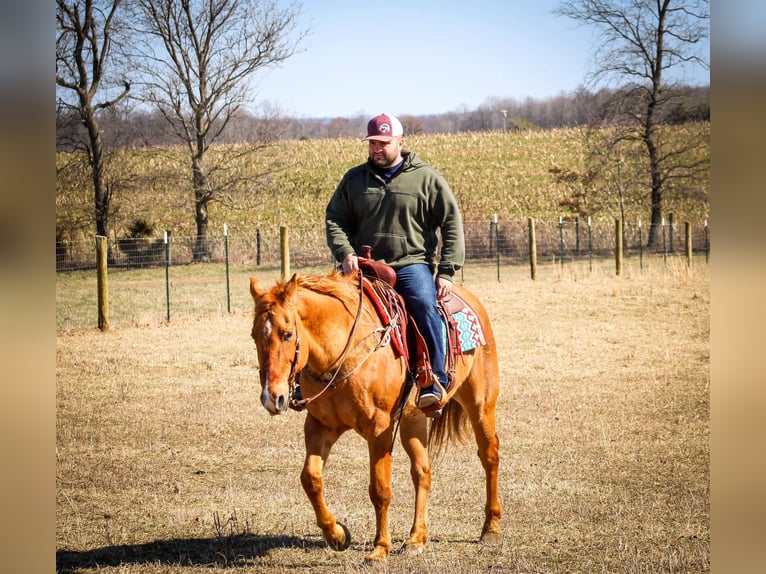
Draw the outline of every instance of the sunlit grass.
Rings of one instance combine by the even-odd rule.
[[[430,545],[421,557],[390,556],[385,571],[398,573],[555,572],[695,573],[709,571],[709,333],[710,284],[707,266],[655,259],[642,271],[635,265],[616,278],[611,262],[603,261],[591,272],[585,263],[549,267],[533,282],[524,266],[507,267],[498,283],[493,265],[467,268],[463,281],[486,302],[499,344],[501,392],[497,415],[501,449],[500,485],[505,539],[498,548],[478,544],[484,497],[482,470],[472,446],[450,448],[434,465],[429,511]],[[104,335],[94,329],[65,331],[57,335],[56,384],[56,548],[61,573],[241,572],[369,572],[361,562],[374,537],[374,514],[367,495],[368,468],[366,444],[351,432],[338,440],[324,473],[329,505],[352,531],[352,547],[340,555],[326,548],[298,479],[303,458],[302,413],[270,418],[259,404],[255,350],[249,335],[251,318],[247,290],[239,288],[236,311],[119,325]],[[406,538],[412,517],[413,493],[405,454],[399,444],[394,451],[391,529],[395,546]],[[220,299],[220,282],[195,282],[197,296]],[[280,273],[272,267],[259,275],[268,284]],[[244,283],[251,269],[236,269],[237,284]],[[154,270],[143,270],[139,282],[151,279]],[[198,268],[187,280],[207,274]]]

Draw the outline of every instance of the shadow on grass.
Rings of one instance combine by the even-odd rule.
[[[83,551],[56,550],[56,571],[60,574],[73,574],[77,569],[130,564],[156,564],[167,565],[225,567],[240,567],[247,564],[252,559],[266,555],[270,550],[280,548],[305,549],[324,548],[327,544],[321,539],[308,539],[282,535],[268,535],[240,534],[240,535],[216,538],[194,538],[161,540],[140,544],[114,545]]]

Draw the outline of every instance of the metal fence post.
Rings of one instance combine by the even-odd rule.
[[[227,310],[230,314],[231,312],[230,281],[229,266],[229,257],[228,240],[227,225],[228,224],[224,223],[224,240],[225,258],[226,280],[227,306]]]
[[[493,217],[494,231],[494,241],[495,245],[496,261],[497,281],[500,282],[500,256],[499,233],[499,228],[498,217],[496,212]]]
[[[593,229],[591,225],[590,214],[588,217],[588,266],[593,273]]]
[[[622,274],[623,262],[623,243],[622,220],[618,218],[615,218],[615,253],[616,271],[616,275],[619,276]]]
[[[261,266],[261,231],[259,227],[256,231],[256,266]]]
[[[579,259],[580,253],[580,222],[579,217],[575,217],[575,253]]]
[[[170,297],[169,276],[170,254],[170,245],[169,240],[171,231],[167,230],[164,233],[165,261],[165,273],[166,295],[166,318],[169,323],[170,321]]]
[[[708,226],[708,222],[706,218],[704,221],[704,226],[705,248],[705,253],[706,263],[709,263],[709,243]]]
[[[691,222],[684,222],[685,230],[685,247],[687,263],[687,267],[691,269],[692,263],[692,247],[691,226]]]
[[[564,266],[564,250],[563,227],[563,220],[562,216],[559,216],[559,224],[560,246],[560,262],[562,270]]]

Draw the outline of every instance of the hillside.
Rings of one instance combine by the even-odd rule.
[[[555,167],[581,173],[584,163],[583,127],[543,131],[503,131],[441,135],[413,135],[405,139],[406,145],[441,172],[450,184],[461,206],[466,220],[489,219],[495,212],[502,219],[525,217],[554,218],[567,212],[558,204],[567,194],[565,187],[556,183],[549,170]],[[217,230],[226,222],[232,229],[315,222],[321,224],[326,203],[344,172],[365,159],[366,145],[353,138],[284,141],[258,151],[257,159],[235,163],[228,172],[236,174],[240,182],[210,206],[210,227]],[[159,236],[165,228],[178,235],[196,234],[191,186],[182,150],[172,148],[119,150],[113,154],[110,176],[113,199],[112,229],[115,237],[125,236],[136,220],[144,220]],[[93,204],[89,173],[79,157],[60,152],[57,156],[57,236],[62,239],[82,239],[93,234]],[[686,186],[668,190],[665,197],[665,212],[698,220],[709,217],[708,186],[701,189]],[[648,190],[641,190],[635,199],[628,201],[626,217],[649,221]],[[709,135],[710,123],[698,123],[670,128],[669,137],[679,138],[690,130]],[[616,217],[614,205],[607,205],[596,217]],[[250,151],[243,145],[225,147],[229,151]],[[211,163],[223,147],[211,151]]]

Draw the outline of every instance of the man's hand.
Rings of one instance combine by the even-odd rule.
[[[354,253],[350,253],[345,256],[342,262],[342,269],[344,274],[349,274],[359,269],[358,260],[358,256]]]
[[[437,299],[443,299],[451,293],[452,289],[452,282],[444,277],[438,276],[435,283],[437,294]]]

